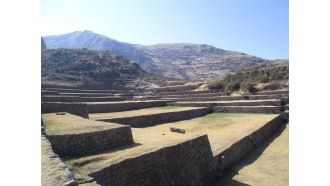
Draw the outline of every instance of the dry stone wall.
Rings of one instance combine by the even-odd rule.
[[[281,100],[283,105],[289,104],[289,97],[282,97]]]
[[[86,104],[78,103],[57,103],[53,102],[55,103],[42,103],[41,106],[41,113],[46,113],[63,112],[67,112],[74,115],[80,116],[84,118],[89,118],[89,114],[87,105]]]
[[[270,121],[265,124],[264,126],[250,134],[246,136],[232,145],[227,149],[221,152],[217,155],[214,156],[217,166],[217,170],[219,171],[223,171],[227,169],[242,158],[269,137],[276,132],[276,131],[282,124],[286,122],[283,118],[282,114],[277,116],[277,117]]]
[[[189,185],[200,186],[205,185],[209,185],[209,182],[213,180],[214,166],[214,160],[207,134],[193,139],[192,139],[176,145],[163,148],[153,152],[147,153],[137,157],[124,160],[118,163],[110,165],[101,170],[89,174],[89,176],[93,177],[99,185],[107,185],[126,186],[130,185],[139,186],[148,186]]]
[[[84,102],[101,102],[116,101],[124,101],[127,99],[124,97],[81,97],[81,101]]]
[[[190,97],[174,98],[163,98],[167,100],[178,101],[222,101],[239,100],[247,100],[248,98],[248,96],[221,96],[217,97]]]
[[[226,113],[263,113],[278,114],[282,112],[283,111],[283,107],[281,106],[260,106],[256,107],[252,106],[215,106],[211,109],[215,112]]]
[[[82,101],[80,97],[78,96],[62,96],[56,95],[58,96],[42,96],[41,99],[42,102],[80,102]]]
[[[174,86],[162,87],[156,88],[152,88],[146,90],[151,91],[158,93],[163,92],[181,92],[193,90],[199,87],[201,85],[199,84],[197,85],[188,85]]]
[[[278,100],[272,100],[256,101],[247,101],[241,102],[243,101],[239,102],[228,102],[216,103],[216,106],[260,106],[264,105],[271,106],[281,106],[282,104],[281,100],[277,99]]]
[[[216,106],[216,103],[206,102],[170,102],[172,103],[168,103],[167,105],[172,106],[180,106],[195,107],[206,107],[213,108],[211,107]]]
[[[110,122],[122,124],[129,125],[132,127],[145,127],[163,123],[180,121],[181,120],[189,119],[202,116],[210,113],[212,109],[208,108],[198,108],[200,109],[195,109],[183,111],[173,112],[154,114],[137,116],[118,118],[104,119],[100,119],[100,121]]]
[[[60,92],[59,94],[63,96],[71,96],[86,97],[98,97],[113,96],[113,94],[111,93],[93,92],[95,93],[84,93],[74,92],[76,93],[70,92]]]
[[[160,101],[139,101],[123,102],[103,103],[89,103],[87,104],[89,113],[100,113],[115,112],[133,110],[146,108],[155,107],[165,106],[165,104],[171,101],[164,101],[158,100]]]
[[[167,92],[160,92],[156,94],[162,96],[175,95],[188,95],[201,94],[214,93],[214,91],[212,90],[201,90],[199,91],[183,91]]]
[[[228,102],[219,102],[215,101],[213,102],[176,102],[170,103],[167,105],[180,106],[199,107],[204,107],[223,106],[266,106],[264,105],[271,106],[280,106],[282,105],[282,101],[278,99],[279,100],[274,100],[256,101],[248,101]]]
[[[79,156],[110,149],[112,148],[121,146],[133,143],[133,139],[131,129],[129,126],[124,126],[107,130],[94,132],[76,134],[60,135],[47,135],[47,139],[48,138],[52,145],[53,151],[62,157],[68,157]]]
[[[250,95],[247,97],[251,100],[258,100],[273,99],[280,99],[281,96],[279,95]]]
[[[41,93],[42,96],[47,95],[58,95],[58,91],[48,90],[42,90]]]
[[[213,93],[197,94],[190,94],[182,93],[184,94],[170,95],[165,96],[163,97],[172,98],[179,98],[194,97],[217,97],[221,94],[217,93]]]
[[[272,91],[266,91],[256,92],[256,94],[261,95],[275,95],[273,94],[280,95],[287,95],[289,94],[289,90],[274,90]]]

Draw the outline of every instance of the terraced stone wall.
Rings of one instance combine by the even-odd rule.
[[[199,87],[199,85],[184,85],[180,86],[170,86],[166,87],[152,88],[146,90],[151,91],[152,91],[156,93],[167,92],[181,92],[190,91],[195,89]]]
[[[48,90],[42,90],[41,93],[42,96],[47,95],[58,95],[58,91]]]
[[[282,97],[281,100],[283,105],[289,104],[289,97]]]
[[[173,112],[163,113],[148,115],[137,116],[120,118],[105,119],[99,120],[101,121],[117,123],[128,125],[132,127],[145,127],[163,123],[180,121],[183,120],[203,116],[210,113],[212,109],[208,108],[199,108],[201,109],[196,109],[183,111]]]
[[[225,106],[266,106],[264,105],[271,106],[280,106],[282,105],[282,101],[280,100],[274,100],[256,101],[250,101],[246,100],[248,101],[227,102],[215,102],[217,101],[211,102],[176,102],[170,103],[167,105],[180,106],[199,107],[207,107],[220,106],[224,107]]]
[[[206,102],[170,102],[172,103],[168,103],[167,105],[172,106],[180,106],[195,107],[206,107],[213,108],[211,107],[216,106],[216,103]]]
[[[82,101],[80,97],[78,96],[42,96],[41,99],[42,102],[80,102]]]
[[[219,172],[223,171],[227,169],[242,158],[248,153],[254,149],[269,137],[274,134],[279,127],[286,122],[283,118],[282,114],[277,116],[277,117],[270,121],[265,124],[264,126],[238,141],[231,146],[214,157],[217,165],[217,169]]]
[[[163,97],[172,98],[179,98],[194,97],[217,97],[221,95],[218,93],[213,93],[197,94],[191,94],[181,93],[183,94],[172,95],[168,95]]]
[[[282,112],[283,111],[283,107],[281,106],[260,106],[256,107],[252,106],[215,106],[211,109],[215,112],[226,113],[263,113],[278,114]]]
[[[218,96],[220,97],[190,97],[174,98],[163,98],[163,99],[175,101],[220,101],[237,100],[247,100],[242,96],[235,96],[235,98],[228,97],[224,97]]]
[[[160,92],[156,94],[159,95],[164,96],[175,95],[188,95],[201,94],[214,93],[218,91],[209,90],[205,90],[195,91],[190,90],[188,91],[183,91],[167,92]]]
[[[274,90],[272,91],[266,91],[256,92],[256,94],[261,95],[270,95],[274,94],[281,95],[288,95],[289,94],[289,90]]]
[[[196,186],[209,185],[209,182],[213,180],[214,166],[214,160],[207,134],[199,137],[189,140],[179,144],[163,148],[153,152],[147,153],[137,157],[124,160],[118,163],[113,164],[103,169],[89,174],[92,177],[96,180],[97,184],[104,185],[126,185],[147,186],[184,185],[192,185]]]
[[[131,129],[129,126],[123,126],[121,127],[115,128],[107,130],[94,132],[77,134],[59,135],[47,135],[47,139],[48,138],[52,145],[53,151],[61,157],[67,157],[79,156],[110,149],[116,147],[133,143],[133,139]]]
[[[264,105],[271,106],[281,106],[282,104],[281,100],[259,100],[261,101],[257,100],[259,101],[252,101],[236,102],[228,102],[216,103],[216,106],[260,106]]]
[[[280,99],[281,97],[281,95],[250,95],[247,97],[251,100],[258,100],[273,99]]]
[[[63,112],[67,112],[74,115],[80,116],[84,118],[89,118],[88,113],[88,108],[86,104],[76,103],[51,103],[47,102],[49,103],[42,103],[41,106],[41,113],[46,113]]]
[[[81,97],[82,102],[102,102],[117,101],[124,101],[127,99],[124,97]]]
[[[145,108],[156,107],[165,106],[165,104],[171,101],[130,101],[132,102],[127,102],[109,103],[89,104],[87,105],[89,113],[99,113],[116,112],[132,110],[141,109]]]

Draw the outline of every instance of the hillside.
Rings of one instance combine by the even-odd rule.
[[[41,51],[41,70],[42,86],[65,86],[72,87],[95,88],[101,89],[106,88],[121,87],[130,86],[140,79],[144,81],[153,80],[153,82],[161,82],[165,78],[148,73],[141,69],[138,64],[128,60],[122,56],[108,51],[96,51],[84,49],[49,49]]]
[[[268,61],[257,57],[248,55],[243,53],[219,49],[212,46],[203,44],[204,45],[181,43],[176,44],[163,44],[147,46],[140,46],[140,49],[144,51],[145,56],[152,59],[154,64],[158,67],[159,73],[165,75],[163,76],[195,80],[212,80],[221,77],[228,72],[233,72],[241,68],[252,66],[259,64],[267,63]]]
[[[236,72],[227,74],[223,77],[219,79],[212,81],[208,84],[208,88],[213,89],[222,89],[224,94],[229,94],[238,91],[253,93],[259,91],[268,90],[289,89],[289,60],[278,60],[269,64],[265,64],[259,65],[252,67],[240,69]]]
[[[115,40],[109,37],[94,33],[90,31],[78,31],[62,35],[42,36],[48,48],[86,48],[90,50],[107,50],[122,55],[128,59],[138,63],[142,69],[148,72],[161,75],[168,77],[192,80],[213,80],[222,77],[229,72],[234,72],[239,69],[272,62],[272,60],[268,60],[239,52],[220,49],[206,44],[191,44],[185,43],[163,44],[144,46],[146,45],[131,44]]]

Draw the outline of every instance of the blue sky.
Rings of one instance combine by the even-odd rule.
[[[123,42],[147,45],[162,43],[185,43],[208,44],[223,49],[242,52],[267,59],[289,59],[289,0],[208,0],[210,1],[195,0],[121,0],[41,0],[41,36],[64,34],[75,31],[89,30],[112,38]]]

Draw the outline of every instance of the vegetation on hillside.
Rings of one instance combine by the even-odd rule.
[[[41,67],[42,85],[63,85],[90,88],[107,88],[117,86],[124,86],[124,84],[137,79],[138,78],[152,79],[156,80],[160,78],[143,70],[142,70],[138,64],[128,60],[120,55],[106,51],[98,51],[83,49],[50,49],[41,51]]]
[[[218,89],[222,90],[223,95],[229,95],[234,92],[239,91],[245,93],[252,93],[263,90],[269,90],[288,89],[289,73],[289,64],[288,60],[279,60],[273,63],[258,65],[254,67],[240,69],[234,73],[230,73],[226,74],[223,78],[212,81],[208,84],[208,89]]]

